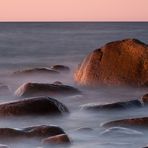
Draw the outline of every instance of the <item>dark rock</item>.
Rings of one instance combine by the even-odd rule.
[[[61,65],[55,65],[51,67],[51,69],[62,72],[69,72],[70,70],[71,69],[67,66]]]
[[[85,86],[114,85],[120,85],[141,86],[148,86],[148,45],[143,43],[140,41],[136,39],[126,39],[124,40],[111,42],[107,44],[103,47],[96,50],[95,50],[87,56],[79,66],[76,72],[75,73],[75,81],[79,84]]]
[[[101,136],[113,136],[111,137],[115,136],[119,137],[119,136],[123,137],[121,136],[139,136],[143,135],[143,133],[136,130],[131,129],[122,127],[112,127],[105,130],[106,131],[101,132]]]
[[[42,140],[42,144],[47,146],[48,145],[52,145],[50,144],[54,145],[52,144],[56,145],[60,145],[58,144],[62,145],[61,144],[67,145],[68,143],[68,145],[72,143],[71,142],[69,138],[66,134],[62,134],[54,136],[53,136]]]
[[[51,84],[35,83],[26,83],[22,85],[16,90],[15,95],[20,97],[24,97],[39,96],[53,96],[70,95],[79,94],[80,92],[79,90],[71,86],[63,85],[55,84]]]
[[[144,117],[140,118],[131,118],[127,119],[117,120],[105,123],[104,125],[103,123],[103,127],[110,127],[117,126],[122,127],[120,126],[125,127],[133,127],[131,128],[138,127],[142,127],[140,128],[146,127],[147,129],[148,125],[148,117]]]
[[[20,129],[4,128],[0,128],[0,142],[14,142],[20,140],[24,140],[22,139],[26,140],[27,138],[27,140],[34,139],[38,139],[42,140],[41,139],[50,137],[61,134],[65,134],[65,133],[61,128],[56,126],[51,126],[42,125],[38,126],[34,126]]]
[[[102,104],[87,104],[82,106],[83,109],[90,110],[102,111],[103,110],[115,110],[124,109],[128,109],[134,107],[141,107],[142,105],[142,103],[138,100],[131,100],[129,101],[121,102],[111,103],[100,105]]]
[[[148,94],[145,94],[142,98],[142,100],[144,104],[148,104]]]
[[[31,115],[53,115],[55,114],[60,115],[64,113],[68,112],[68,111],[67,107],[60,102],[54,99],[47,97],[33,97],[35,98],[30,98],[19,100],[9,102],[0,104],[0,116],[14,116]]]
[[[43,68],[45,67],[41,68],[33,68],[19,71],[14,72],[13,75],[14,76],[19,76],[17,75],[22,76],[32,75],[45,74],[59,74],[59,72],[53,69],[47,68]]]

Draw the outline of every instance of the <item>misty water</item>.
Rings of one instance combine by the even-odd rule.
[[[101,133],[106,129],[100,126],[106,122],[118,119],[122,119],[132,117],[141,117],[148,116],[148,108],[144,107],[140,108],[135,108],[118,111],[101,111],[93,112],[85,111],[81,108],[84,104],[93,103],[97,103],[99,104],[136,99],[140,99],[147,92],[147,88],[139,88],[123,87],[125,88],[114,87],[110,88],[100,87],[96,89],[84,88],[76,85],[73,79],[73,74],[78,65],[88,53],[89,53],[93,50],[102,46],[106,43],[112,41],[127,38],[136,38],[148,44],[148,23],[0,23],[0,83],[8,86],[10,91],[2,89],[0,91],[0,102],[5,102],[17,99],[14,94],[15,90],[22,84],[28,82],[51,83],[55,81],[60,81],[64,84],[76,87],[83,93],[78,95],[55,97],[58,100],[67,106],[70,111],[70,114],[62,117],[40,116],[36,117],[32,116],[4,118],[0,118],[0,127],[19,128],[36,125],[56,125],[64,129],[64,130],[72,140],[72,144],[69,148],[88,148],[92,147],[97,148],[141,148],[147,145],[148,129],[137,129],[141,134],[137,135],[127,134],[122,134],[119,136],[116,132],[110,135],[103,136]],[[53,76],[44,76],[40,75],[15,77],[10,76],[14,71],[38,67],[49,67],[56,64],[60,64],[68,66],[71,68],[71,72]],[[30,142],[22,141],[19,141],[8,145],[12,148],[36,148],[41,146],[35,141]],[[80,133],[78,129],[87,127],[93,129]]]

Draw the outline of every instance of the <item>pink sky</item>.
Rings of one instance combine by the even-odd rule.
[[[0,0],[0,21],[148,21],[148,0]]]

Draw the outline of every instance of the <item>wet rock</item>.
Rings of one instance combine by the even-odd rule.
[[[148,86],[148,45],[143,43],[140,41],[136,39],[126,39],[124,40],[111,42],[107,44],[103,47],[95,50],[87,56],[79,66],[75,73],[74,78],[75,76],[75,81],[79,84],[85,86],[91,86],[108,85],[106,86],[113,85],[117,86],[120,85],[141,86]]]
[[[42,144],[47,146],[48,145],[52,145],[50,144],[54,145],[52,144],[56,145],[60,145],[58,144],[62,145],[61,144],[67,145],[71,144],[71,142],[69,138],[66,134],[62,134],[54,136],[53,136],[42,140]]]
[[[145,94],[142,98],[142,100],[144,104],[148,104],[148,94]]]
[[[130,127],[135,128],[133,127],[139,128],[137,127],[146,128],[148,127],[148,117],[143,117],[141,118],[132,118],[119,120],[111,121],[104,124],[103,123],[103,127],[112,127],[117,126],[122,127],[120,126],[125,127]]]
[[[66,85],[52,84],[35,83],[26,83],[22,85],[16,90],[15,95],[19,97],[23,97],[40,96],[54,96],[69,95],[80,94],[80,91],[77,89],[71,86]]]
[[[143,133],[136,130],[131,129],[122,127],[112,127],[105,130],[106,131],[101,132],[101,136],[119,136],[117,137],[122,136],[120,137],[125,136],[139,136],[143,135]]]
[[[129,100],[131,101],[119,102],[111,103],[100,105],[102,104],[87,104],[82,106],[82,109],[89,110],[94,110],[98,111],[105,110],[115,110],[124,109],[128,109],[134,107],[141,107],[142,105],[142,103],[138,100]]]
[[[46,97],[35,97],[33,98],[29,98],[20,100],[12,101],[0,104],[0,116],[14,116],[31,115],[54,115],[54,114],[58,115],[62,115],[64,113],[68,113],[68,111],[67,107],[60,102],[52,98]]]
[[[51,125],[53,126],[41,125],[39,126],[35,126],[24,128],[22,128],[22,132],[23,131],[28,134],[26,135],[29,137],[33,137],[46,138],[52,136],[50,137],[61,134],[65,134],[65,132],[61,128],[57,126],[55,126]]]
[[[61,134],[65,134],[65,132],[60,127],[54,126],[41,125],[39,126],[34,126],[20,129],[6,128],[0,128],[0,142],[14,142],[19,140],[23,140],[40,139],[40,140],[44,138],[50,137]]]
[[[43,68],[45,67],[41,68],[32,68],[24,70],[14,72],[12,75],[15,76],[19,76],[17,75],[21,76],[34,75],[43,74],[41,75],[46,74],[59,74],[59,72],[53,69],[47,68]]]
[[[70,70],[71,69],[67,66],[63,65],[55,65],[51,67],[51,69],[61,72],[69,72]]]

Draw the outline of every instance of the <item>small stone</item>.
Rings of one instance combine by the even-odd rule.
[[[58,135],[44,139],[43,139],[42,143],[44,144],[42,145],[55,144],[53,145],[65,144],[63,145],[71,144],[71,142],[69,138],[66,134],[60,134],[62,135]]]
[[[69,72],[70,70],[71,69],[67,66],[63,65],[53,65],[55,66],[51,66],[51,69],[61,72]]]

